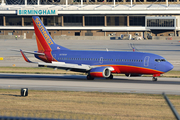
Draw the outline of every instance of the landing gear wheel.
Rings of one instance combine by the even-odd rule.
[[[89,75],[87,75],[87,80],[94,80],[94,78]]]
[[[110,76],[105,79],[113,79],[113,75],[111,74]]]
[[[152,78],[153,81],[157,81],[157,78],[155,77]]]

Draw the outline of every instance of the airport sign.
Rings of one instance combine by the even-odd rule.
[[[57,9],[18,9],[17,11],[17,15],[39,15],[37,16],[44,15],[58,15],[58,13]]]

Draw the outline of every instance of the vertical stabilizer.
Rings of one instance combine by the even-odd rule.
[[[34,24],[34,29],[36,37],[37,44],[38,50],[38,52],[42,52],[56,50],[69,50],[66,48],[56,44],[45,27],[42,22],[38,16],[32,16],[33,26]]]

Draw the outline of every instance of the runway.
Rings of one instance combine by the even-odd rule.
[[[54,74],[56,75],[48,74],[13,74],[1,73],[0,76],[0,89],[16,89],[27,88],[30,90],[43,90],[64,91],[90,91],[107,92],[111,92],[132,93],[141,93],[162,94],[163,91],[167,94],[173,94],[180,95],[180,79],[178,78],[168,78],[160,77],[157,82],[153,82],[151,77],[132,77],[116,76],[115,75],[113,80],[101,79],[90,80],[86,80],[86,76],[84,75],[74,75]]]

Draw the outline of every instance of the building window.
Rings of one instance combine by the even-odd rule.
[[[43,21],[44,25],[51,26],[60,26],[61,24],[61,19],[57,16],[50,16],[48,17],[43,17]]]
[[[97,2],[104,2],[104,0],[97,0]]]
[[[0,16],[0,26],[3,26],[3,16]]]
[[[14,16],[6,16],[6,25],[9,26],[7,25],[11,25],[14,26],[12,25],[17,26],[21,26],[22,24],[22,17]]]
[[[6,4],[9,5],[24,5],[25,3],[25,1],[23,0],[14,0],[16,1],[12,0],[5,0]]]
[[[75,36],[80,36],[80,32],[75,32]]]
[[[156,2],[158,1],[156,0],[147,0],[147,2]],[[165,2],[165,0],[159,0],[158,2]]]
[[[129,19],[129,25],[132,26],[145,26],[145,17],[143,16],[130,16]]]
[[[147,27],[175,27],[174,24],[174,19],[147,19]]]
[[[144,0],[136,0],[136,2],[144,2]]]
[[[130,0],[126,0],[126,2],[130,2],[132,1]],[[132,0],[133,3],[135,1],[133,0]]]
[[[40,0],[40,4],[46,4],[46,5],[49,5],[49,4],[60,4],[60,2],[61,0]],[[31,0],[31,1],[34,1],[34,0]],[[36,1],[36,0],[35,0]]]
[[[87,0],[90,2],[95,2],[95,0]]]
[[[107,16],[107,26],[127,26],[127,17],[125,16]]]
[[[24,17],[24,26],[33,26],[32,17]]]
[[[82,26],[82,16],[71,15],[69,16],[64,16],[64,26]]]
[[[81,0],[73,0],[73,2],[81,2]],[[83,0],[83,2],[86,2],[86,0]]]
[[[123,0],[115,0],[115,2],[123,2]]]
[[[85,16],[85,26],[104,26],[104,16]]]
[[[72,2],[81,2],[81,0],[75,0]]]
[[[177,2],[177,0],[168,0],[168,2]]]

